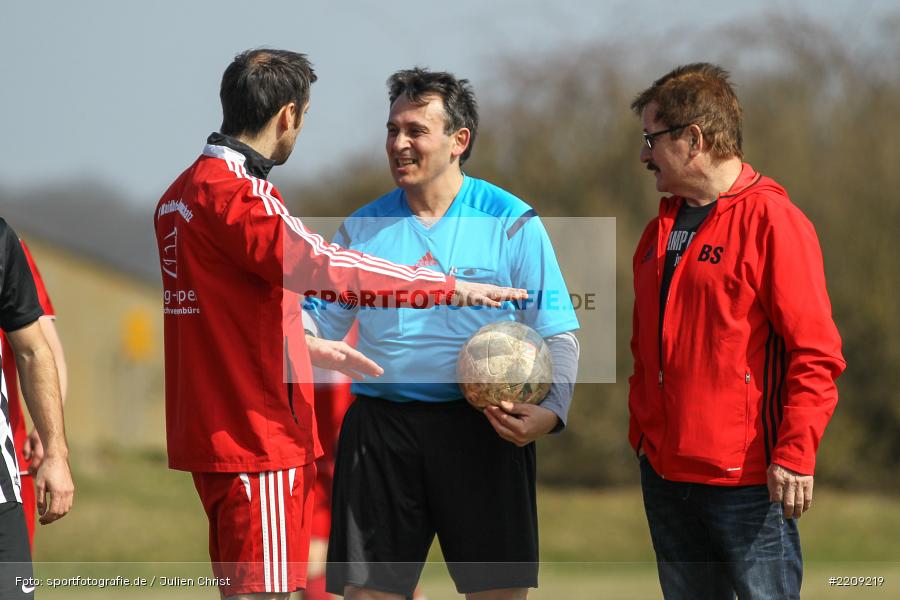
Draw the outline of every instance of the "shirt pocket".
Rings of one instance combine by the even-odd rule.
[[[503,319],[508,312],[508,308],[497,309],[485,306],[468,306],[464,307],[448,306],[446,310],[447,332],[466,339],[483,326]],[[497,270],[479,267],[457,267],[455,274],[457,280],[469,282],[490,284],[504,286],[510,286],[508,273],[501,275]]]

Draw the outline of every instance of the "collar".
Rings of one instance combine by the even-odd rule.
[[[275,164],[274,160],[268,159],[248,145],[230,136],[217,132],[210,134],[207,140],[207,146],[204,150],[204,154],[212,156],[222,157],[224,153],[211,147],[218,147],[227,148],[236,152],[244,158],[244,165],[248,173],[253,176],[262,179],[267,179],[269,172]]]
[[[719,198],[728,198],[736,196],[754,183],[759,179],[759,175],[749,163],[742,163],[742,168],[740,173],[735,181],[726,193],[719,195]]]
[[[756,172],[749,163],[742,163],[742,168],[737,178],[727,192],[720,194],[714,202],[713,213],[721,213],[729,208],[741,199],[743,193],[760,181],[761,177],[760,173]],[[660,217],[667,214],[673,217],[685,201],[681,196],[669,196],[661,198],[660,207]]]

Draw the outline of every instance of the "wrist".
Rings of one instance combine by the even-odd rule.
[[[48,460],[57,459],[67,461],[68,457],[68,446],[64,443],[62,444],[56,444],[52,446],[48,444],[44,444],[44,460]]]

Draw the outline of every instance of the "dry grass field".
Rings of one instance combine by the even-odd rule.
[[[74,511],[62,521],[38,531],[36,576],[46,579],[54,577],[146,577],[148,585],[136,588],[83,586],[63,586],[53,589],[45,585],[38,589],[38,598],[86,599],[130,597],[152,599],[218,598],[217,591],[212,587],[163,585],[162,577],[185,577],[195,581],[210,574],[206,551],[206,522],[188,475],[166,470],[162,456],[110,450],[80,461],[76,471],[78,494]],[[638,488],[599,490],[542,488],[539,496],[542,559],[540,588],[529,595],[536,600],[621,598],[631,600],[661,598]],[[815,508],[800,521],[806,563],[804,599],[900,598],[900,499],[817,488]],[[429,600],[458,599],[436,546],[422,579]],[[829,576],[884,577],[883,586],[828,586]]]

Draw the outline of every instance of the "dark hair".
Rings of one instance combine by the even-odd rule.
[[[299,112],[304,109],[310,97],[310,85],[318,79],[305,54],[275,49],[255,49],[245,51],[237,55],[232,63],[226,68],[221,81],[220,95],[223,111],[222,133],[227,135],[258,134],[269,121],[282,107],[291,102],[295,102]]]
[[[461,166],[468,158],[473,148],[477,132],[478,122],[477,105],[472,87],[467,79],[458,79],[452,74],[445,72],[434,72],[418,67],[396,72],[388,79],[389,97],[391,105],[402,95],[413,102],[423,102],[427,95],[436,95],[442,98],[445,114],[445,133],[450,134],[462,128],[467,128],[470,132],[469,145],[459,158]]]
[[[657,103],[656,120],[670,127],[683,124],[698,124],[704,136],[710,138],[712,155],[718,158],[743,157],[742,146],[742,107],[729,80],[729,73],[721,67],[710,63],[695,63],[677,67],[638,95],[630,107],[639,117],[649,103]],[[680,130],[671,135],[681,134]]]

